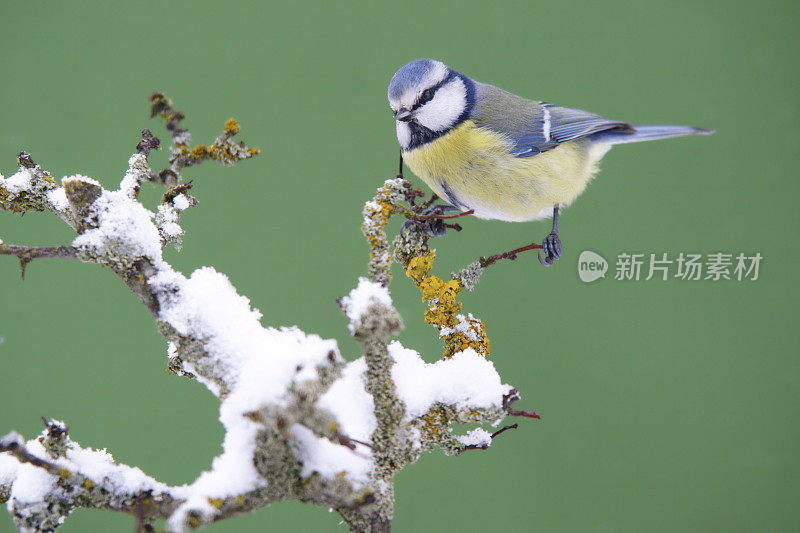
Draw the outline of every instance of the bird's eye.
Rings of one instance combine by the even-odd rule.
[[[433,88],[429,88],[425,90],[424,90],[419,99],[419,104],[421,105],[428,102],[429,101],[434,97],[435,92]]]

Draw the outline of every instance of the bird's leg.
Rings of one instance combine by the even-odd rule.
[[[494,255],[489,257],[480,257],[479,264],[484,268],[504,259],[514,260],[520,253],[531,250],[544,250],[546,255],[544,259],[539,252],[539,261],[545,266],[552,266],[555,260],[561,258],[561,243],[558,234],[558,219],[559,207],[554,205],[552,230],[541,244],[535,243],[503,253]]]
[[[548,267],[553,265],[555,260],[559,259],[561,257],[562,249],[561,242],[558,235],[558,220],[559,208],[556,204],[553,209],[553,218],[552,231],[544,238],[541,248],[546,254],[544,258],[542,258],[541,253],[538,254],[540,263],[544,266]]]
[[[432,237],[445,236],[447,229],[452,229],[456,231],[461,231],[462,227],[458,224],[451,224],[444,221],[447,220],[471,214],[475,211],[471,210],[450,215],[445,214],[445,212],[459,210],[454,206],[441,204],[426,209],[419,214],[413,212],[402,226],[401,231],[405,231],[412,226],[420,227],[427,234]],[[430,200],[418,207],[421,209],[430,204]],[[439,198],[434,195],[434,199]]]

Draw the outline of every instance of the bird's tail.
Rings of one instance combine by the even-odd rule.
[[[612,145],[661,139],[682,136],[699,134],[702,135],[709,135],[714,133],[714,130],[703,129],[686,126],[656,125],[645,125],[643,126],[634,126],[630,129],[626,130],[609,130],[597,133],[589,137],[595,142]]]

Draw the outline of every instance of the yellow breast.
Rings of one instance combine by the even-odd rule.
[[[493,131],[476,126],[474,122],[467,120],[435,140],[403,153],[404,161],[413,172],[428,184],[437,195],[464,209],[474,209],[477,217],[510,221],[522,221],[549,216],[554,205],[568,205],[582,192],[597,169],[596,164],[608,148],[595,149],[585,140],[571,141],[537,155],[526,158],[516,157],[512,152],[513,143],[506,137]]]

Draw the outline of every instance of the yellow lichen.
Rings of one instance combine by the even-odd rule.
[[[436,255],[432,252],[426,256],[413,257],[406,268],[406,274],[419,284],[428,273],[432,267],[433,259]]]
[[[200,144],[191,149],[191,156],[197,159],[202,159],[210,156],[210,152],[209,148],[204,145]]]
[[[224,502],[220,499],[210,498],[208,498],[208,503],[214,507],[215,509],[220,510],[222,507]]]
[[[422,299],[430,306],[424,314],[426,322],[439,330],[445,343],[445,351],[442,357],[447,358],[470,347],[487,358],[489,355],[489,340],[486,336],[484,324],[473,317],[461,315],[462,305],[456,298],[462,289],[462,284],[460,280],[452,280],[445,282],[436,276],[428,275],[432,267],[435,256],[434,251],[429,254],[412,258],[406,268],[406,275],[414,280],[422,294]]]
[[[229,118],[225,123],[223,129],[224,133],[228,136],[232,136],[237,134],[240,129],[238,122],[233,118]]]

